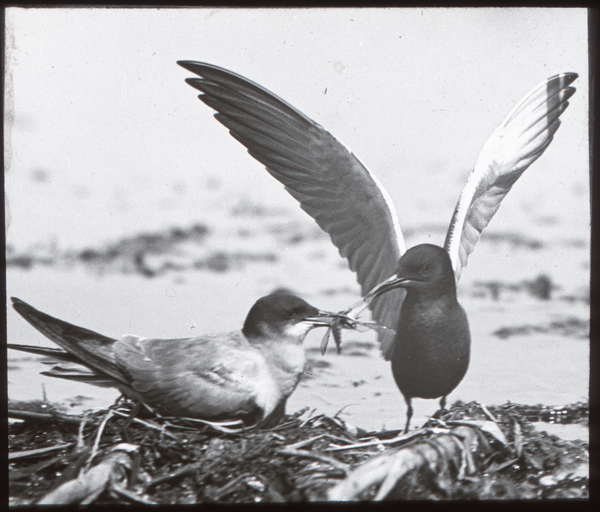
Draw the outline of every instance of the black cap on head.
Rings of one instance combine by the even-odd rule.
[[[261,324],[267,324],[270,329],[283,333],[283,328],[291,323],[297,323],[309,317],[318,316],[319,310],[298,297],[290,294],[280,293],[276,293],[261,298],[251,308],[246,318],[242,331],[246,337],[255,337],[265,334],[261,329]]]
[[[408,250],[400,259],[398,264],[397,273],[398,278],[403,279],[403,287],[409,288],[430,287],[443,287],[449,290],[456,290],[455,279],[451,261],[447,252],[441,247],[431,244],[420,244]]]

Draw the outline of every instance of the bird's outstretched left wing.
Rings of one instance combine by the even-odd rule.
[[[513,109],[491,136],[485,144],[462,192],[450,224],[444,246],[450,255],[457,282],[463,268],[467,263],[468,256],[473,252],[482,232],[498,209],[502,200],[522,173],[545,151],[560,125],[559,117],[569,105],[568,100],[574,93],[576,89],[568,86],[579,76],[574,73],[563,73],[551,77],[531,90]]]
[[[246,147],[250,155],[263,164],[271,175],[284,184],[285,188],[330,237],[342,256],[348,259],[350,268],[356,273],[364,295],[395,272],[398,261],[405,249],[394,206],[385,189],[352,152],[323,128],[283,100],[257,84],[237,74],[210,64],[180,60],[179,65],[201,77],[185,80],[188,84],[202,92],[199,98],[216,111],[215,118],[230,130],[231,135]],[[370,306],[378,323],[392,328],[404,296],[404,290],[395,290],[375,300]],[[380,337],[390,336],[384,332]]]

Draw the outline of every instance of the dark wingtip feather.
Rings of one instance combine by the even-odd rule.
[[[202,92],[205,92],[203,88],[203,84],[205,81],[204,79],[196,78],[188,78],[184,80],[186,81],[185,82],[192,87]]]
[[[565,82],[569,85],[578,78],[579,78],[579,75],[577,73],[573,72],[567,72],[565,73],[564,74]]]
[[[11,297],[13,309],[14,309],[22,316],[26,318],[32,311],[38,311],[30,305],[23,301],[15,297]]]
[[[193,61],[181,60],[176,63],[185,69],[191,72],[198,74],[196,70],[200,64],[199,62]]]

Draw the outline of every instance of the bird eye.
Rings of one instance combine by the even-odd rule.
[[[298,312],[298,308],[292,308],[292,309],[285,311],[284,315],[286,319],[290,319],[294,318],[297,314]]]
[[[424,275],[428,275],[431,271],[431,265],[427,264],[422,264],[419,268],[419,272]]]

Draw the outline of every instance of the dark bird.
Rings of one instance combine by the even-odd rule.
[[[457,300],[455,278],[448,252],[440,247],[430,244],[420,244],[410,249],[399,259],[397,273],[368,293],[364,300],[368,302],[374,298],[399,287],[406,290],[406,295],[401,307],[390,359],[394,378],[407,403],[405,434],[408,430],[413,413],[412,398],[432,399],[441,397],[440,408],[445,409],[446,396],[461,382],[469,366],[471,337],[466,313]]]
[[[382,325],[398,332],[380,331],[379,338],[385,360],[391,360],[395,379],[408,405],[406,431],[412,414],[411,398],[441,398],[442,408],[446,397],[463,378],[469,362],[470,336],[466,315],[456,299],[456,283],[483,230],[498,209],[502,200],[519,177],[547,148],[560,124],[560,118],[576,88],[568,86],[579,76],[574,73],[563,73],[551,77],[532,89],[513,109],[486,142],[462,192],[452,218],[443,249],[424,244],[406,251],[394,206],[386,190],[356,156],[326,130],[280,98],[259,85],[226,69],[200,62],[180,61],[179,65],[201,78],[187,78],[187,83],[201,92],[200,100],[216,111],[215,117],[287,190],[329,236],[356,275],[375,320]]]
[[[117,387],[124,395],[169,415],[193,418],[214,422],[240,420],[247,426],[272,427],[284,416],[286,401],[296,387],[304,371],[305,357],[303,342],[309,330],[319,326],[328,326],[336,315],[317,309],[298,297],[288,294],[272,294],[258,300],[251,308],[241,330],[182,339],[152,339],[129,335],[114,339],[60,320],[41,312],[17,298],[12,298],[14,309],[34,327],[64,350],[12,344],[8,344],[8,348],[51,357],[64,362],[81,364],[90,371],[57,367],[41,374],[103,386]]]

